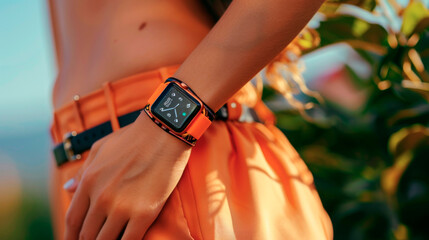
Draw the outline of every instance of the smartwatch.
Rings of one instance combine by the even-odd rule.
[[[192,146],[195,146],[197,140],[200,138],[210,125],[214,119],[215,114],[189,87],[187,84],[176,78],[170,77],[156,89],[154,93],[149,99],[147,104],[144,109],[147,115],[159,126],[164,130],[188,144]]]

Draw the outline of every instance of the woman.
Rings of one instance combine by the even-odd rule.
[[[323,0],[234,0],[216,24],[202,2],[195,0],[176,0],[68,1],[50,0],[59,71],[53,93],[54,115],[52,127],[53,140],[57,145],[54,152],[57,164],[52,166],[52,207],[56,238],[77,239],[152,239],[332,239],[331,223],[314,188],[311,174],[290,144],[278,129],[273,126],[270,114],[251,90],[242,87],[295,37],[321,5]],[[163,129],[151,120],[151,112],[138,114],[153,99],[160,99],[162,95],[155,95],[161,83],[172,76],[186,83],[195,94],[182,89],[205,109],[207,128],[211,121],[210,109],[216,112],[226,104],[223,120],[214,120],[209,128],[198,130],[201,137],[194,147],[163,130],[172,128],[159,123]],[[84,142],[94,142],[88,152]],[[191,119],[187,131],[196,120]],[[171,100],[163,100],[166,107]],[[158,108],[162,112],[172,108]]]

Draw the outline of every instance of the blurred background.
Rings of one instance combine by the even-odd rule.
[[[0,239],[52,239],[50,216],[48,206],[47,187],[50,140],[48,130],[51,113],[50,92],[55,74],[55,66],[51,41],[48,11],[43,0],[0,0]]]
[[[429,86],[429,0],[331,0],[326,2],[307,27],[259,76],[265,83],[263,99],[277,113],[278,125],[301,155],[314,175],[317,189],[334,225],[335,239],[429,239],[429,228],[426,223],[429,216]],[[0,239],[52,239],[52,233],[47,194],[50,140],[48,128],[51,114],[50,92],[55,76],[55,67],[48,13],[44,0],[0,0]]]

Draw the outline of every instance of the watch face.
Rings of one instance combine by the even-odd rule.
[[[175,84],[171,83],[165,89],[157,99],[152,105],[151,110],[154,115],[172,129],[177,132],[182,132],[193,118],[199,111],[201,107],[198,101],[184,90]]]

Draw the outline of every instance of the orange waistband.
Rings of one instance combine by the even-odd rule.
[[[114,126],[117,121],[117,117],[136,110],[142,109],[151,95],[159,84],[169,77],[173,75],[180,65],[172,65],[141,73],[115,81],[103,84],[102,88],[84,96],[75,95],[71,102],[55,111],[52,121],[51,128],[51,134],[55,143],[61,142],[65,134],[74,131],[78,133],[109,120],[110,120]]]
[[[79,133],[107,121],[111,122],[114,131],[119,129],[118,117],[137,110],[143,109],[148,100],[160,83],[174,74],[180,65],[173,65],[159,68],[114,81],[104,83],[102,88],[84,96],[74,96],[71,102],[56,110],[53,117],[51,127],[51,136],[56,144],[62,142],[65,135],[72,132]],[[266,123],[274,123],[275,117],[262,101],[254,101],[251,107],[257,112],[259,117]],[[248,86],[243,88],[234,96],[227,103],[234,106],[240,103],[248,104],[248,100],[255,98]],[[239,119],[241,112],[241,107],[230,107],[228,111],[230,116],[228,119]]]

